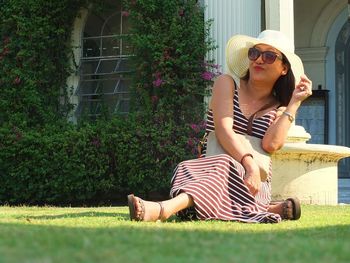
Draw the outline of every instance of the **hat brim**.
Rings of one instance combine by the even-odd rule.
[[[274,47],[284,54],[288,60],[291,65],[292,72],[295,78],[295,82],[298,83],[301,77],[304,73],[304,69],[303,64],[299,56],[291,52],[275,46],[263,40],[251,37],[244,35],[235,35],[228,40],[226,47],[226,60],[227,68],[230,74],[237,77],[241,78],[246,75],[247,71],[249,67],[248,50],[252,47],[258,44],[266,44]]]

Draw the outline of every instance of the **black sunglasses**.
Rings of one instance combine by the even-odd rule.
[[[258,49],[254,47],[253,47],[248,50],[248,58],[252,61],[256,61],[260,56],[261,54],[263,62],[270,64],[274,63],[276,59],[277,58],[281,60],[283,59],[282,56],[272,51],[261,51]]]

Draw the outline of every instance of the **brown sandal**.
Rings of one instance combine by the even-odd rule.
[[[301,216],[301,208],[300,201],[298,198],[294,197],[295,198],[287,198],[282,204],[283,208],[283,212],[282,219],[289,220],[298,220]],[[292,209],[293,211],[292,216],[289,216],[288,213],[288,202],[291,202],[292,204]]]
[[[164,207],[162,202],[158,202],[158,203],[160,206],[160,212],[157,220],[155,221],[158,222],[162,222],[163,221],[162,217],[163,219]]]
[[[128,198],[128,202],[129,210],[130,220],[133,221],[133,220],[138,221],[143,221],[145,212],[145,209],[143,201],[140,198],[139,201],[141,206],[141,210],[142,210],[140,215],[137,215],[136,212],[136,205],[135,205],[138,200],[136,198],[133,194],[129,194],[127,198]]]
[[[133,194],[129,194],[127,198],[128,198],[128,202],[130,219],[132,221],[144,221],[145,210],[145,206],[143,200],[140,198],[135,197]],[[164,207],[162,202],[158,202],[158,203],[160,206],[160,210],[158,218],[155,222],[159,222],[163,221]],[[136,214],[136,202],[139,202],[141,207],[141,214],[139,215]]]

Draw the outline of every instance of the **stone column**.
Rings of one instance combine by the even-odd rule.
[[[266,29],[278,30],[281,31],[289,37],[294,42],[294,11],[293,0],[265,0],[265,5]]]
[[[294,42],[294,9],[293,0],[265,0],[265,6],[266,28],[267,29],[277,30],[283,32],[290,40]],[[311,137],[309,133],[307,133],[303,127],[293,124],[289,131],[288,136],[287,142],[304,142],[308,141]]]
[[[261,28],[261,13],[260,6],[261,0],[218,0],[204,0],[205,12],[205,19],[208,20],[213,19],[213,21],[210,32],[210,37],[213,38],[218,46],[218,48],[210,52],[207,59],[214,59],[216,63],[222,66],[221,70],[226,73],[225,47],[229,38],[236,34],[243,34],[256,37],[259,33]]]

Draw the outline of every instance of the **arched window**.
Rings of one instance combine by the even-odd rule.
[[[350,126],[350,63],[349,59],[350,53],[350,20],[345,23],[340,32],[337,39],[336,44],[335,50],[336,66],[336,81],[337,113],[337,144],[349,147],[350,145],[350,132],[349,134]],[[350,177],[350,158],[343,158],[339,163],[339,177]]]
[[[121,1],[109,1],[107,10],[95,12],[92,10],[89,14],[84,29],[82,37],[82,51],[79,67],[80,80],[75,95],[79,98],[78,106],[75,112],[76,117],[87,116],[94,119],[104,112],[115,113],[127,113],[129,110],[129,96],[128,89],[130,81],[128,74],[130,71],[129,59],[132,54],[132,49],[128,39],[129,26],[127,12],[123,12]]]

